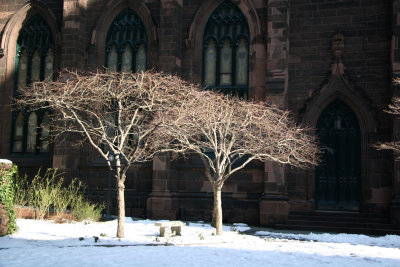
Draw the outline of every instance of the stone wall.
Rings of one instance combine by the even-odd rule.
[[[354,113],[358,113],[362,130],[362,210],[376,211],[387,210],[391,195],[391,172],[392,165],[390,153],[376,151],[370,146],[380,140],[390,140],[392,124],[390,116],[382,112],[392,95],[391,86],[391,69],[390,62],[391,40],[391,16],[392,9],[390,1],[362,1],[354,0],[332,1],[319,1],[298,0],[290,2],[289,59],[289,74],[288,108],[301,116],[314,116],[316,121],[320,113],[310,115],[306,112],[311,109],[306,103],[311,103],[324,94],[325,87],[331,74],[331,68],[334,58],[331,48],[333,35],[340,32],[344,38],[344,48],[342,59],[345,69],[344,77],[350,86],[344,90],[355,95],[354,99],[346,99]],[[289,197],[293,202],[292,208],[307,209],[313,209],[314,183],[314,172],[301,172],[294,170],[290,170],[287,176],[287,185]],[[329,103],[328,99],[325,103],[320,103],[322,111]],[[375,125],[368,128],[367,121],[373,121]],[[332,99],[336,97],[332,90],[332,96],[323,96]],[[369,112],[360,111],[365,107]]]
[[[213,191],[210,183],[204,174],[202,162],[197,156],[193,155],[185,160],[172,161],[167,157],[158,157],[153,162],[153,183],[152,192],[148,201],[148,216],[155,218],[163,218],[193,220],[211,220],[211,215],[213,204]],[[259,224],[259,199],[264,190],[264,177],[263,164],[260,162],[255,162],[243,170],[233,175],[226,182],[222,190],[222,202],[224,217],[224,221],[231,222],[239,221],[254,224]]]

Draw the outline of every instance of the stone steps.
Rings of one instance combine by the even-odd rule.
[[[285,224],[277,224],[274,228],[281,230],[297,230],[315,232],[323,232],[346,233],[356,234],[379,235],[393,234],[400,235],[400,228],[390,223],[390,218],[385,214],[368,213],[348,212],[328,212],[317,211],[313,212],[290,212],[287,223]]]

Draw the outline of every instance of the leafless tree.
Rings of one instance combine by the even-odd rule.
[[[159,149],[157,145],[162,143],[165,148],[165,142],[153,142],[155,130],[161,125],[152,121],[157,113],[159,118],[163,112],[184,100],[186,94],[191,91],[192,85],[176,77],[165,74],[150,72],[135,73],[97,72],[83,73],[64,71],[57,81],[34,83],[30,88],[20,88],[21,97],[18,102],[26,107],[39,109],[43,108],[53,110],[52,134],[59,136],[67,132],[80,134],[82,142],[89,143],[106,162],[116,180],[118,191],[118,220],[117,237],[124,237],[124,220],[125,216],[124,185],[127,171],[132,163],[150,160]]]
[[[162,118],[169,121],[162,124],[171,126],[160,129],[161,135],[166,135],[161,140],[170,139],[170,148],[179,151],[193,152],[199,155],[204,165],[205,175],[211,183],[214,193],[213,220],[217,235],[222,235],[222,218],[221,191],[224,184],[231,175],[244,167],[253,160],[259,160],[264,161],[268,160],[298,167],[308,167],[318,163],[318,147],[313,137],[307,134],[307,130],[298,126],[290,120],[289,113],[263,103],[251,102],[209,91],[197,91],[195,95],[168,111],[168,115]]]
[[[400,141],[392,141],[390,142],[380,143],[373,146],[379,150],[392,150],[395,154],[400,155]],[[400,115],[400,97],[396,97],[392,98],[392,104],[388,105],[388,109],[384,110],[386,112],[393,115]],[[400,79],[395,79],[394,82],[396,85],[400,85]],[[400,156],[397,157],[400,158]]]

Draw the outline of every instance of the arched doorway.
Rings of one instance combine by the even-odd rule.
[[[339,100],[334,100],[322,113],[317,123],[317,133],[321,147],[324,153],[322,156],[322,162],[316,169],[316,186],[315,191],[316,209],[323,210],[359,211],[361,184],[360,180],[361,168],[361,139],[359,123],[355,115],[347,105]]]

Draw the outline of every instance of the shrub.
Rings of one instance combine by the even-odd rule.
[[[78,195],[73,201],[71,208],[71,212],[74,217],[79,221],[85,220],[89,220],[98,221],[101,217],[101,213],[105,206],[103,203],[99,204],[94,203],[86,199],[81,195]]]
[[[14,204],[20,206],[25,206],[30,204],[32,197],[33,199],[32,193],[34,193],[30,189],[30,183],[26,175],[24,176],[20,176],[19,173],[16,173],[15,185]]]
[[[48,169],[42,177],[40,170],[30,182],[25,175],[25,177],[17,181],[15,199],[16,204],[21,205],[26,205],[36,207],[37,211],[36,215],[36,219],[44,219],[45,216],[49,214],[50,209],[53,208],[58,218],[64,216],[61,214],[66,212],[69,207],[72,215],[78,220],[96,220],[100,219],[102,210],[104,209],[104,204],[94,204],[84,197],[84,187],[78,179],[74,179],[68,186],[64,186],[64,178],[53,169]]]
[[[40,171],[35,176],[31,184],[33,193],[33,199],[31,199],[31,205],[37,208],[38,212],[37,215],[38,219],[44,219],[45,215],[49,214],[50,208],[54,204],[57,192],[57,188],[58,184],[56,181],[57,175],[56,171],[51,170],[53,169],[49,169],[45,172],[44,177],[40,177]]]
[[[74,201],[76,199],[81,195],[84,193],[82,192],[84,188],[81,182],[77,179],[73,179],[71,183],[66,187],[62,187],[63,179],[64,178],[60,178],[54,189],[54,211],[55,211],[57,215],[66,211],[68,207],[71,208]]]
[[[3,168],[0,163],[0,202],[4,205],[9,217],[8,234],[11,234],[17,230],[16,219],[14,208],[14,195],[15,191],[14,180],[14,176],[17,172],[17,166],[14,165],[11,169],[7,169]]]

